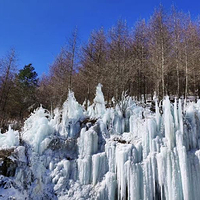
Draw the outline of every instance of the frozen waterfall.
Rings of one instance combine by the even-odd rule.
[[[130,97],[126,97],[124,101],[111,108],[106,108],[101,85],[99,84],[96,91],[96,96],[93,103],[85,110],[75,99],[73,92],[69,92],[68,99],[60,110],[56,109],[53,116],[42,107],[38,108],[25,122],[21,135],[21,142],[19,142],[19,132],[9,128],[8,132],[0,135],[0,153],[4,152],[5,156],[1,156],[0,177],[0,196],[5,199],[9,198],[22,199],[65,199],[74,200],[79,199],[116,200],[199,200],[200,194],[200,102],[187,104],[183,111],[181,99],[170,102],[169,97],[164,98],[162,106],[162,114],[160,113],[157,100],[155,100],[155,113],[152,113],[148,107],[141,107]]]

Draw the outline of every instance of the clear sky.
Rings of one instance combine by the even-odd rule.
[[[126,19],[129,25],[133,26],[138,19],[144,18],[148,19],[153,12],[155,7],[158,7],[161,2],[167,10],[169,9],[173,3],[179,10],[186,12],[190,11],[192,17],[197,17],[200,12],[200,0],[180,0],[176,1],[166,0],[0,0],[0,58],[11,48],[15,48],[19,59],[18,63],[20,69],[26,64],[32,63],[39,75],[40,75],[44,72],[48,72],[48,66],[51,64],[65,42],[67,37],[69,37],[74,27],[78,26],[79,38],[82,42],[87,41],[91,31],[100,28],[102,25],[106,29],[110,28],[119,18]]]

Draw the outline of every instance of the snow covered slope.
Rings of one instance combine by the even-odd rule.
[[[19,142],[19,133],[11,129],[6,133],[0,136],[0,199],[45,199],[82,200],[86,199],[107,200],[186,200],[199,200],[200,193],[200,101],[183,106],[180,99],[171,104],[168,97],[164,98],[162,107],[163,113],[159,112],[158,103],[156,103],[156,113],[151,113],[149,109],[138,106],[131,97],[126,97],[113,108],[106,108],[101,86],[98,85],[94,102],[86,111],[76,100],[72,91],[68,97],[61,110],[56,109],[53,116],[46,110],[40,107],[26,120]]]

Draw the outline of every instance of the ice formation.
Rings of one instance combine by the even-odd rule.
[[[96,89],[96,95],[94,99],[94,103],[88,107],[88,113],[91,119],[92,118],[98,118],[103,116],[106,110],[105,105],[104,97],[102,91],[102,85],[100,84],[99,83]]]
[[[14,131],[9,125],[9,128],[7,132],[3,134],[2,135],[0,131],[0,148],[8,148],[14,146],[18,146],[19,144],[19,133],[18,131]]]
[[[35,111],[25,122],[24,127],[24,131],[22,135],[22,139],[29,144],[30,144],[33,149],[33,151],[41,154],[45,149],[47,146],[49,142],[48,136],[52,134],[53,133],[53,129],[49,122],[50,116],[41,106],[40,108]]]
[[[8,156],[1,159],[0,194],[2,198],[29,199],[65,199],[74,200],[79,199],[116,200],[182,200],[198,200],[200,195],[200,100],[196,103],[189,103],[182,108],[183,101],[176,98],[174,104],[170,102],[169,97],[165,97],[161,106],[155,98],[155,113],[152,113],[148,107],[141,107],[130,97],[126,97],[112,108],[106,108],[102,91],[98,84],[94,103],[89,106],[87,112],[75,99],[73,92],[69,92],[68,98],[61,110],[56,109],[53,116],[40,106],[26,121],[21,136],[21,140],[19,144],[19,133],[10,129],[4,134],[0,135],[0,150]]]
[[[79,133],[80,125],[80,121],[83,117],[83,109],[81,105],[77,102],[72,91],[69,91],[68,96],[68,98],[66,102],[65,101],[63,105],[62,120],[61,129],[62,129],[60,133],[62,135],[70,137],[74,137]]]

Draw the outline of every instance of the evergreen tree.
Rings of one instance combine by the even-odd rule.
[[[37,76],[38,76],[36,72],[35,73],[35,68],[31,65],[33,64],[28,64],[30,65],[25,65],[23,69],[19,70],[18,76],[18,80],[22,88],[30,90],[31,89],[35,90],[38,85],[38,80]]]
[[[23,69],[19,70],[19,73],[17,74],[16,81],[16,94],[17,100],[19,107],[19,112],[20,117],[22,120],[25,116],[27,111],[30,111],[34,106],[37,101],[36,100],[36,90],[38,86],[38,82],[37,73],[35,72],[35,68],[31,65],[33,64],[28,64],[30,65],[25,65]]]

